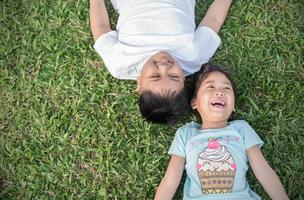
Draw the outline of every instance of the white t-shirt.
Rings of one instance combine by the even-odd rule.
[[[200,69],[201,65],[208,62],[215,52],[221,42],[219,37],[210,27],[199,27],[195,30],[194,14],[195,0],[133,0],[129,1],[125,0],[112,0],[113,5],[119,11],[119,18],[117,24],[116,31],[111,31],[104,34],[99,37],[94,44],[94,48],[102,58],[111,75],[119,79],[128,79],[135,80],[140,74],[144,61],[159,51],[166,51],[172,55],[182,67],[185,75],[189,75],[194,73]]]

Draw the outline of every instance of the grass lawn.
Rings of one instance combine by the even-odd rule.
[[[153,199],[156,188],[164,174],[169,158],[167,152],[177,128],[186,122],[195,119],[191,116],[175,127],[161,126],[145,122],[140,116],[137,105],[137,97],[135,93],[135,82],[117,80],[110,76],[102,61],[92,47],[93,41],[89,28],[88,7],[88,0],[24,0],[20,1],[2,0],[0,4],[1,15],[0,70],[0,199]],[[265,143],[262,150],[266,158],[277,173],[292,200],[304,199],[304,158],[303,154],[304,140],[304,2],[295,0],[253,0],[251,1],[234,1],[231,11],[220,33],[222,44],[214,58],[214,63],[231,67],[239,93],[237,104],[237,118],[247,120],[255,129]],[[251,188],[265,199],[269,198],[250,170],[248,178]],[[202,18],[211,0],[197,2],[197,23]],[[114,28],[117,17],[112,9],[110,16]],[[181,199],[182,184],[174,198]]]

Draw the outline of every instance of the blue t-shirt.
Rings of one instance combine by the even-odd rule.
[[[252,200],[261,199],[258,195],[251,190],[246,179],[246,173],[248,169],[246,150],[255,145],[262,146],[263,142],[257,134],[247,122],[242,120],[236,120],[229,123],[228,127],[217,129],[208,129],[200,130],[201,125],[194,122],[189,123],[178,129],[174,139],[169,150],[168,154],[184,157],[186,161],[185,168],[187,175],[186,181],[184,185],[184,199],[194,199],[215,200],[225,199],[226,200]]]

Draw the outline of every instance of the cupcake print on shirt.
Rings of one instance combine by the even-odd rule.
[[[232,192],[232,188],[236,171],[236,165],[232,156],[227,150],[226,146],[221,145],[218,139],[209,138],[208,145],[203,152],[199,153],[196,167],[201,185],[202,192],[206,194],[212,194],[227,193]]]

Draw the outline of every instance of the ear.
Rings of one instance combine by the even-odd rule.
[[[139,93],[141,89],[141,76],[138,76],[136,81],[137,83],[136,92]]]
[[[193,98],[191,101],[191,105],[192,109],[194,109],[195,111],[196,107],[196,98]]]

